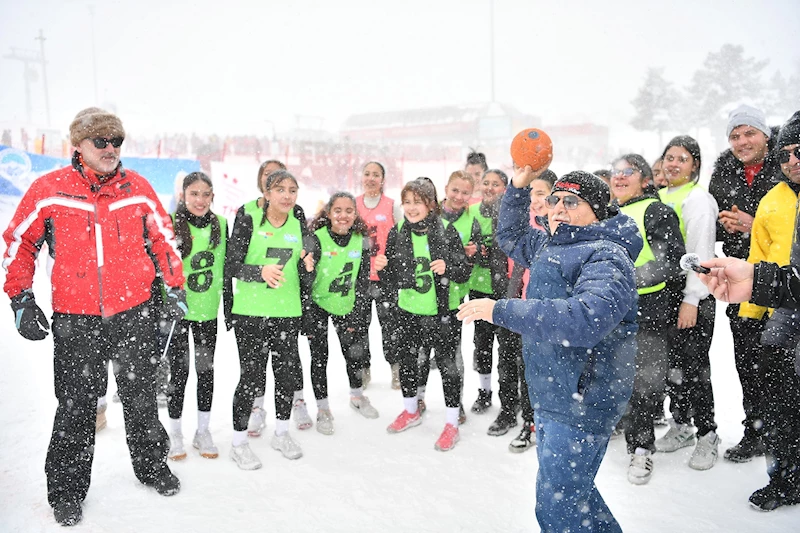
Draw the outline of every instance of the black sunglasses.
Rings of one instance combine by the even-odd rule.
[[[800,160],[800,146],[796,146],[793,150],[779,150],[777,157],[779,163],[782,164],[788,163],[790,159],[790,155],[793,153],[796,159]]]
[[[577,208],[580,203],[585,201],[574,195],[568,195],[561,198],[555,195],[550,195],[544,198],[546,203],[549,208],[555,208],[559,201],[563,201],[564,208],[568,210],[573,210]]]
[[[93,138],[92,141],[96,149],[105,149],[109,143],[115,148],[119,148],[122,144],[125,138],[119,137],[115,137],[110,139],[102,138]]]

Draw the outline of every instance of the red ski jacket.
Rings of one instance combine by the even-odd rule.
[[[149,183],[137,173],[119,168],[116,175],[102,182],[91,172],[85,172],[76,158],[71,166],[44,175],[34,181],[22,199],[3,237],[7,246],[2,262],[7,274],[4,289],[10,298],[32,287],[37,256],[44,242],[48,244],[52,291],[52,309],[59,313],[110,316],[130,309],[148,300],[154,280],[160,274],[168,287],[181,287],[184,282],[181,259],[176,247],[171,221]]]

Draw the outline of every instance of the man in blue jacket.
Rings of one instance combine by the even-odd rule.
[[[620,527],[593,483],[613,429],[624,412],[631,394],[635,370],[637,298],[634,261],[642,248],[643,240],[633,220],[609,206],[610,188],[596,176],[580,171],[570,172],[558,180],[546,200],[549,208],[548,218],[540,220],[546,231],[534,230],[529,224],[530,183],[545,170],[517,169],[502,201],[497,230],[497,243],[510,258],[531,270],[526,299],[472,300],[460,306],[460,320],[486,320],[522,335],[526,377],[535,414],[539,467],[537,476],[536,515],[543,532],[580,531],[622,532]]]

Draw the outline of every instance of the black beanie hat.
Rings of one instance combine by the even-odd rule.
[[[776,149],[780,150],[786,146],[797,144],[800,144],[800,111],[797,111],[780,129],[777,139]]]
[[[574,194],[589,203],[598,220],[603,220],[609,217],[610,213],[608,207],[610,200],[610,191],[608,185],[601,179],[594,175],[587,172],[579,171],[574,171],[564,175],[556,181],[552,188],[552,192],[562,191]]]

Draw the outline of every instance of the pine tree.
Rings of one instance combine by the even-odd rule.
[[[635,108],[636,114],[631,121],[631,125],[638,130],[658,132],[660,144],[663,144],[662,134],[671,125],[674,130],[675,111],[680,98],[672,83],[663,77],[663,68],[648,68],[645,80],[632,104]]]

